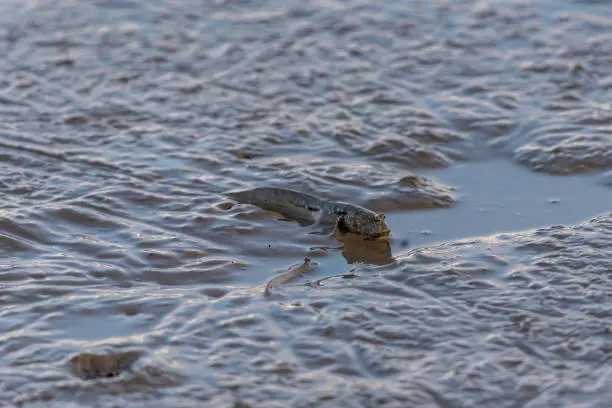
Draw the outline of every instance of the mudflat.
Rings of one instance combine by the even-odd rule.
[[[284,1],[118,0],[109,1],[9,0],[0,5],[0,407],[130,406],[309,407],[608,407],[612,396],[611,350],[612,180],[611,100],[612,10],[606,2],[580,0],[502,1]],[[391,233],[384,241],[315,233],[304,221],[232,199],[226,192],[266,187],[286,189],[353,204],[383,215]],[[266,284],[306,258],[319,266],[276,288],[280,296],[264,296]]]

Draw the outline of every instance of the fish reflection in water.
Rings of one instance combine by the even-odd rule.
[[[360,236],[352,233],[336,234],[336,238],[344,244],[339,248],[342,252],[343,257],[350,263],[360,262],[361,263],[376,265],[386,265],[393,262],[391,247],[389,237],[384,237],[373,240],[365,240]]]

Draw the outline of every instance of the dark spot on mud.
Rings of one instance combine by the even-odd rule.
[[[414,175],[408,175],[401,178],[398,183],[405,186],[414,187],[421,185],[423,182],[418,176]]]
[[[212,287],[208,287],[201,290],[201,293],[208,297],[217,299],[221,298],[225,296],[229,293],[228,290],[220,287],[214,287],[210,286]]]
[[[251,408],[254,406],[250,404],[245,402],[238,401],[233,403],[232,408]]]
[[[231,202],[224,202],[219,204],[218,203],[217,207],[222,210],[229,210],[235,207],[235,203]]]
[[[236,158],[241,159],[247,160],[251,160],[257,157],[259,157],[255,154],[246,152],[236,152],[235,154]]]
[[[69,58],[59,58],[55,60],[55,65],[59,67],[63,67],[70,68],[74,67],[75,63],[75,62],[73,59]]]
[[[72,116],[65,119],[64,118],[64,123],[68,125],[82,125],[87,124],[89,120],[88,119],[87,117],[82,115],[77,115],[79,116]]]

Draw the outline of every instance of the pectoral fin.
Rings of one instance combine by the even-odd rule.
[[[324,235],[328,235],[332,234],[336,227],[336,223],[330,223],[329,220],[324,220],[319,218],[311,227],[309,234]]]

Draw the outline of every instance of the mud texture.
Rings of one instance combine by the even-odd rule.
[[[455,184],[444,177],[464,165],[504,160],[554,179],[584,173],[585,181],[607,192],[611,181],[612,10],[606,2],[580,0],[402,1],[202,0],[8,1],[0,6],[0,406],[55,407],[177,406],[262,407],[360,406],[395,407],[608,407],[610,402],[612,215],[584,212],[582,220],[531,230],[516,228],[505,198],[493,203],[511,233],[477,233],[456,219],[466,211],[463,190],[475,191],[473,180]],[[386,244],[347,240],[339,244],[333,236],[312,234],[297,222],[227,198],[227,191],[268,186],[284,187],[356,204],[387,214],[392,235]],[[283,285],[283,296],[266,298],[260,292],[275,271],[309,257],[320,266],[297,285]],[[523,212],[560,211],[596,197],[582,194],[549,196]],[[413,213],[429,222],[418,231],[430,238],[416,249],[406,237],[420,233],[401,217]],[[513,184],[518,198],[537,193]],[[434,241],[450,230],[454,239]],[[498,189],[512,183],[500,175]]]

